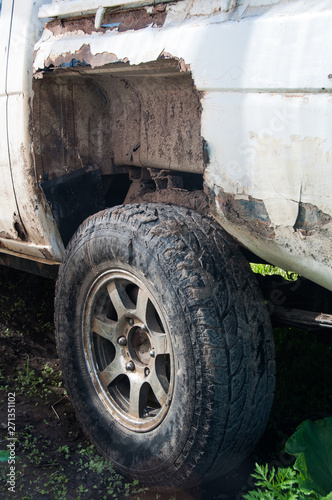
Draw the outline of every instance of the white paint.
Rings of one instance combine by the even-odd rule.
[[[211,161],[206,176],[210,183],[222,187],[225,192],[232,192],[244,193],[258,199],[265,200],[272,223],[278,225],[293,225],[292,221],[296,216],[296,209],[291,201],[309,203],[319,207],[324,212],[332,215],[332,200],[330,195],[332,188],[331,166],[332,162],[332,136],[329,132],[332,98],[327,94],[305,94],[233,93],[213,92],[204,99],[204,113],[205,117],[202,135],[209,138],[208,142],[211,150]],[[290,211],[287,221],[281,222],[281,211],[288,205]],[[220,159],[222,159],[222,180],[220,180]],[[211,123],[220,125],[212,128]],[[274,200],[280,200],[280,206]]]
[[[0,173],[1,177],[0,188],[0,233],[5,233],[13,238],[17,236],[14,226],[14,214],[18,211],[13,188],[9,157],[7,133],[7,100],[8,102],[6,75],[6,71],[1,71],[0,74]],[[2,6],[0,21],[0,64],[1,68],[6,68],[11,25],[12,0],[5,2]]]
[[[2,89],[5,81],[5,94],[1,90],[0,101],[1,112],[0,131],[0,162],[2,175],[0,186],[0,230],[11,236],[12,240],[6,240],[4,245],[19,254],[43,258],[43,252],[56,261],[60,261],[63,253],[63,245],[48,206],[42,204],[40,198],[36,199],[37,181],[32,174],[34,170],[29,127],[30,113],[30,100],[32,96],[32,63],[34,42],[40,37],[43,24],[36,18],[40,2],[28,2],[24,0],[14,0],[12,26],[10,24],[12,0],[3,0],[0,22],[2,23],[0,33],[0,40],[2,48],[4,31],[2,26],[11,27],[10,43],[8,52],[8,64],[1,62],[2,67],[8,70],[1,73]],[[26,242],[18,240],[18,235],[14,228],[14,212],[19,216],[28,234]]]
[[[331,7],[328,11],[326,6],[331,4],[324,0],[311,4],[296,0],[271,6],[268,13],[263,12],[260,16],[246,17],[240,22],[233,20],[232,14],[218,13],[213,16],[205,16],[200,20],[198,15],[191,16],[192,2],[182,1],[168,7],[168,19],[172,19],[172,24],[166,20],[164,29],[148,28],[143,30],[122,32],[110,31],[106,34],[98,33],[87,35],[82,33],[62,35],[37,45],[38,55],[34,65],[36,69],[51,51],[56,55],[71,46],[72,51],[78,50],[83,43],[90,44],[93,53],[111,52],[117,55],[119,59],[127,58],[132,65],[156,59],[163,50],[183,59],[191,65],[197,87],[205,91],[269,91],[317,90],[323,88],[332,89],[332,81],[327,78],[331,68],[329,52],[321,49],[326,43],[326,35],[331,29]],[[298,5],[298,13],[292,16],[288,15],[289,6]],[[215,2],[210,2],[211,9],[215,6]],[[175,23],[180,17],[180,24]],[[186,18],[182,19],[185,11]]]
[[[116,0],[70,0],[66,1],[58,1],[51,3],[53,4],[42,5],[39,10],[38,17],[43,18],[62,17],[82,15],[96,12],[100,7],[109,8],[113,8],[117,7],[123,9],[134,8],[162,3],[166,3],[170,1],[178,1],[176,0],[155,0],[151,1],[147,0],[124,0],[120,1]]]
[[[97,10],[95,18],[95,24],[94,22],[95,29],[97,29],[98,30],[101,26],[104,15],[106,11],[107,10],[103,7],[99,7]]]

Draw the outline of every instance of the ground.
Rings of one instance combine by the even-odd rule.
[[[68,500],[87,499],[129,499],[194,500],[240,500],[244,492],[254,486],[250,475],[256,462],[282,466],[290,464],[293,460],[283,452],[284,442],[306,418],[317,419],[332,415],[332,396],[331,392],[332,368],[332,335],[323,331],[318,333],[286,328],[275,329],[277,360],[277,387],[275,401],[268,427],[257,448],[240,469],[214,483],[191,491],[161,492],[151,488],[147,489],[135,481],[127,481],[117,474],[84,436],[63,386],[55,345],[53,319],[54,282],[10,269],[0,267],[0,490],[1,499],[37,500],[42,499]],[[7,444],[12,444],[12,456],[15,469],[15,492],[8,490],[10,486],[10,464],[7,460],[10,449]],[[8,418],[10,408],[15,408],[15,420]]]

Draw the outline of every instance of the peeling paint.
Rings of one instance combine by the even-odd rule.
[[[300,202],[299,207],[298,216],[293,229],[301,231],[303,235],[309,236],[313,236],[319,229],[328,224],[332,221],[332,217],[313,205],[308,203],[304,203]]]
[[[298,228],[283,226],[277,226],[248,217],[248,212],[243,212],[243,207],[228,197],[229,202],[232,202],[231,207],[225,210],[225,194],[218,194],[216,187],[213,196],[214,207],[211,211],[224,228],[247,248],[264,260],[284,269],[298,273],[328,289],[332,290],[331,271],[330,263],[332,250],[331,234],[332,230],[332,222],[326,222],[320,227],[316,224],[315,234]],[[251,200],[252,204],[261,206],[261,200]]]
[[[234,196],[220,192],[219,193],[217,198],[219,210],[222,212],[223,217],[236,226],[242,226],[244,225],[249,228],[252,232],[269,239],[274,239],[275,235],[270,219],[263,200],[258,200],[254,199],[250,196]],[[213,206],[213,202],[210,204]]]
[[[97,30],[95,27],[95,15],[74,18],[62,19],[55,19],[50,21],[46,24],[46,28],[55,36],[65,33],[73,33],[82,31],[86,34],[91,34],[94,32],[98,32],[102,33],[114,29],[120,32],[130,30],[139,30],[151,26],[158,28],[162,27],[166,18],[166,5],[153,6],[149,12],[145,9],[137,9],[133,11],[118,12],[112,13],[105,13],[103,17],[101,27]]]
[[[45,68],[56,67],[60,68],[71,67],[83,67],[87,66],[92,67],[98,67],[117,62],[127,63],[128,61],[125,57],[124,60],[119,60],[116,55],[108,52],[104,52],[99,54],[92,54],[90,46],[83,44],[81,48],[73,53],[69,52],[63,54],[57,55],[51,54],[45,61]]]
[[[36,45],[32,62],[33,33],[38,32],[37,11],[43,0],[33,3],[17,0],[14,5],[21,7],[24,13],[14,25],[8,65],[7,88],[1,92],[6,99],[0,103],[2,115],[8,110],[8,144],[1,143],[1,166],[11,159],[11,171],[14,187],[9,183],[3,190],[4,195],[11,197],[10,214],[17,213],[23,223],[6,218],[0,228],[1,234],[13,237],[5,243],[24,253],[29,248],[40,256],[50,251],[54,259],[60,260],[63,248],[56,225],[39,186],[40,182],[63,177],[91,164],[105,177],[134,167],[203,174],[215,218],[245,246],[262,258],[287,269],[296,271],[332,290],[331,252],[332,232],[332,137],[330,133],[332,97],[331,60],[328,51],[321,49],[329,44],[332,9],[330,0],[316,2],[265,0],[186,0],[124,11],[117,2],[117,12],[105,6],[100,28],[94,26],[97,1],[88,2],[93,9],[76,18],[70,18],[70,13],[48,22]],[[159,199],[164,202],[168,196],[160,179],[156,182]],[[174,201],[181,202],[181,189],[173,185],[170,189]],[[153,200],[152,193],[144,192],[144,198]],[[26,229],[26,241],[22,241],[22,227]],[[32,85],[32,67],[36,78]]]

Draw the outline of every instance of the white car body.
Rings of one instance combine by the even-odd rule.
[[[15,256],[56,265],[60,263],[64,246],[56,223],[40,186],[41,180],[35,160],[39,146],[33,133],[35,116],[32,111],[36,90],[32,87],[49,78],[44,70],[51,67],[66,78],[109,78],[120,82],[121,78],[155,78],[161,72],[166,90],[168,75],[189,74],[201,108],[198,136],[204,140],[209,159],[199,160],[197,153],[192,165],[185,155],[182,164],[175,150],[164,163],[150,156],[144,140],[151,144],[154,136],[143,134],[143,125],[138,132],[141,158],[131,158],[131,165],[196,173],[204,175],[205,190],[209,194],[211,211],[222,226],[252,252],[265,260],[287,270],[294,271],[332,291],[331,251],[332,247],[332,136],[331,132],[332,102],[332,68],[330,44],[332,33],[332,6],[329,0],[306,1],[302,0],[182,0],[163,3],[138,0],[134,2],[96,1],[52,1],[3,0],[0,21],[0,54],[2,70],[0,76],[0,251]],[[120,29],[116,22],[103,28],[103,17],[111,9],[127,12],[160,12],[164,17],[160,25],[150,24],[140,29]],[[78,17],[76,28],[58,30],[45,23],[53,18],[64,20]],[[97,26],[90,30],[79,28],[79,18],[93,17]],[[100,122],[95,126],[94,139],[103,148]],[[84,151],[79,151],[82,139],[76,143],[78,160],[85,165]],[[68,61],[81,61],[71,72]],[[186,135],[192,128],[191,116],[188,116]],[[113,161],[120,167],[124,165],[122,158],[116,163],[116,152]],[[166,66],[168,61],[178,61],[178,66]],[[171,149],[165,135],[165,148]]]

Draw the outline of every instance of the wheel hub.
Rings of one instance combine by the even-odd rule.
[[[136,327],[131,330],[128,337],[129,339],[128,346],[134,362],[138,363],[143,366],[149,365],[151,358],[150,354],[151,346],[150,336],[145,325],[140,326],[142,327]]]
[[[151,292],[143,282],[131,273],[121,270],[108,272],[97,278],[90,290],[85,306],[85,320],[84,335],[85,355],[90,375],[99,397],[111,415],[115,419],[128,429],[138,432],[146,432],[158,426],[166,416],[172,398],[173,382],[173,357],[167,323],[162,312],[162,305],[157,304]]]

